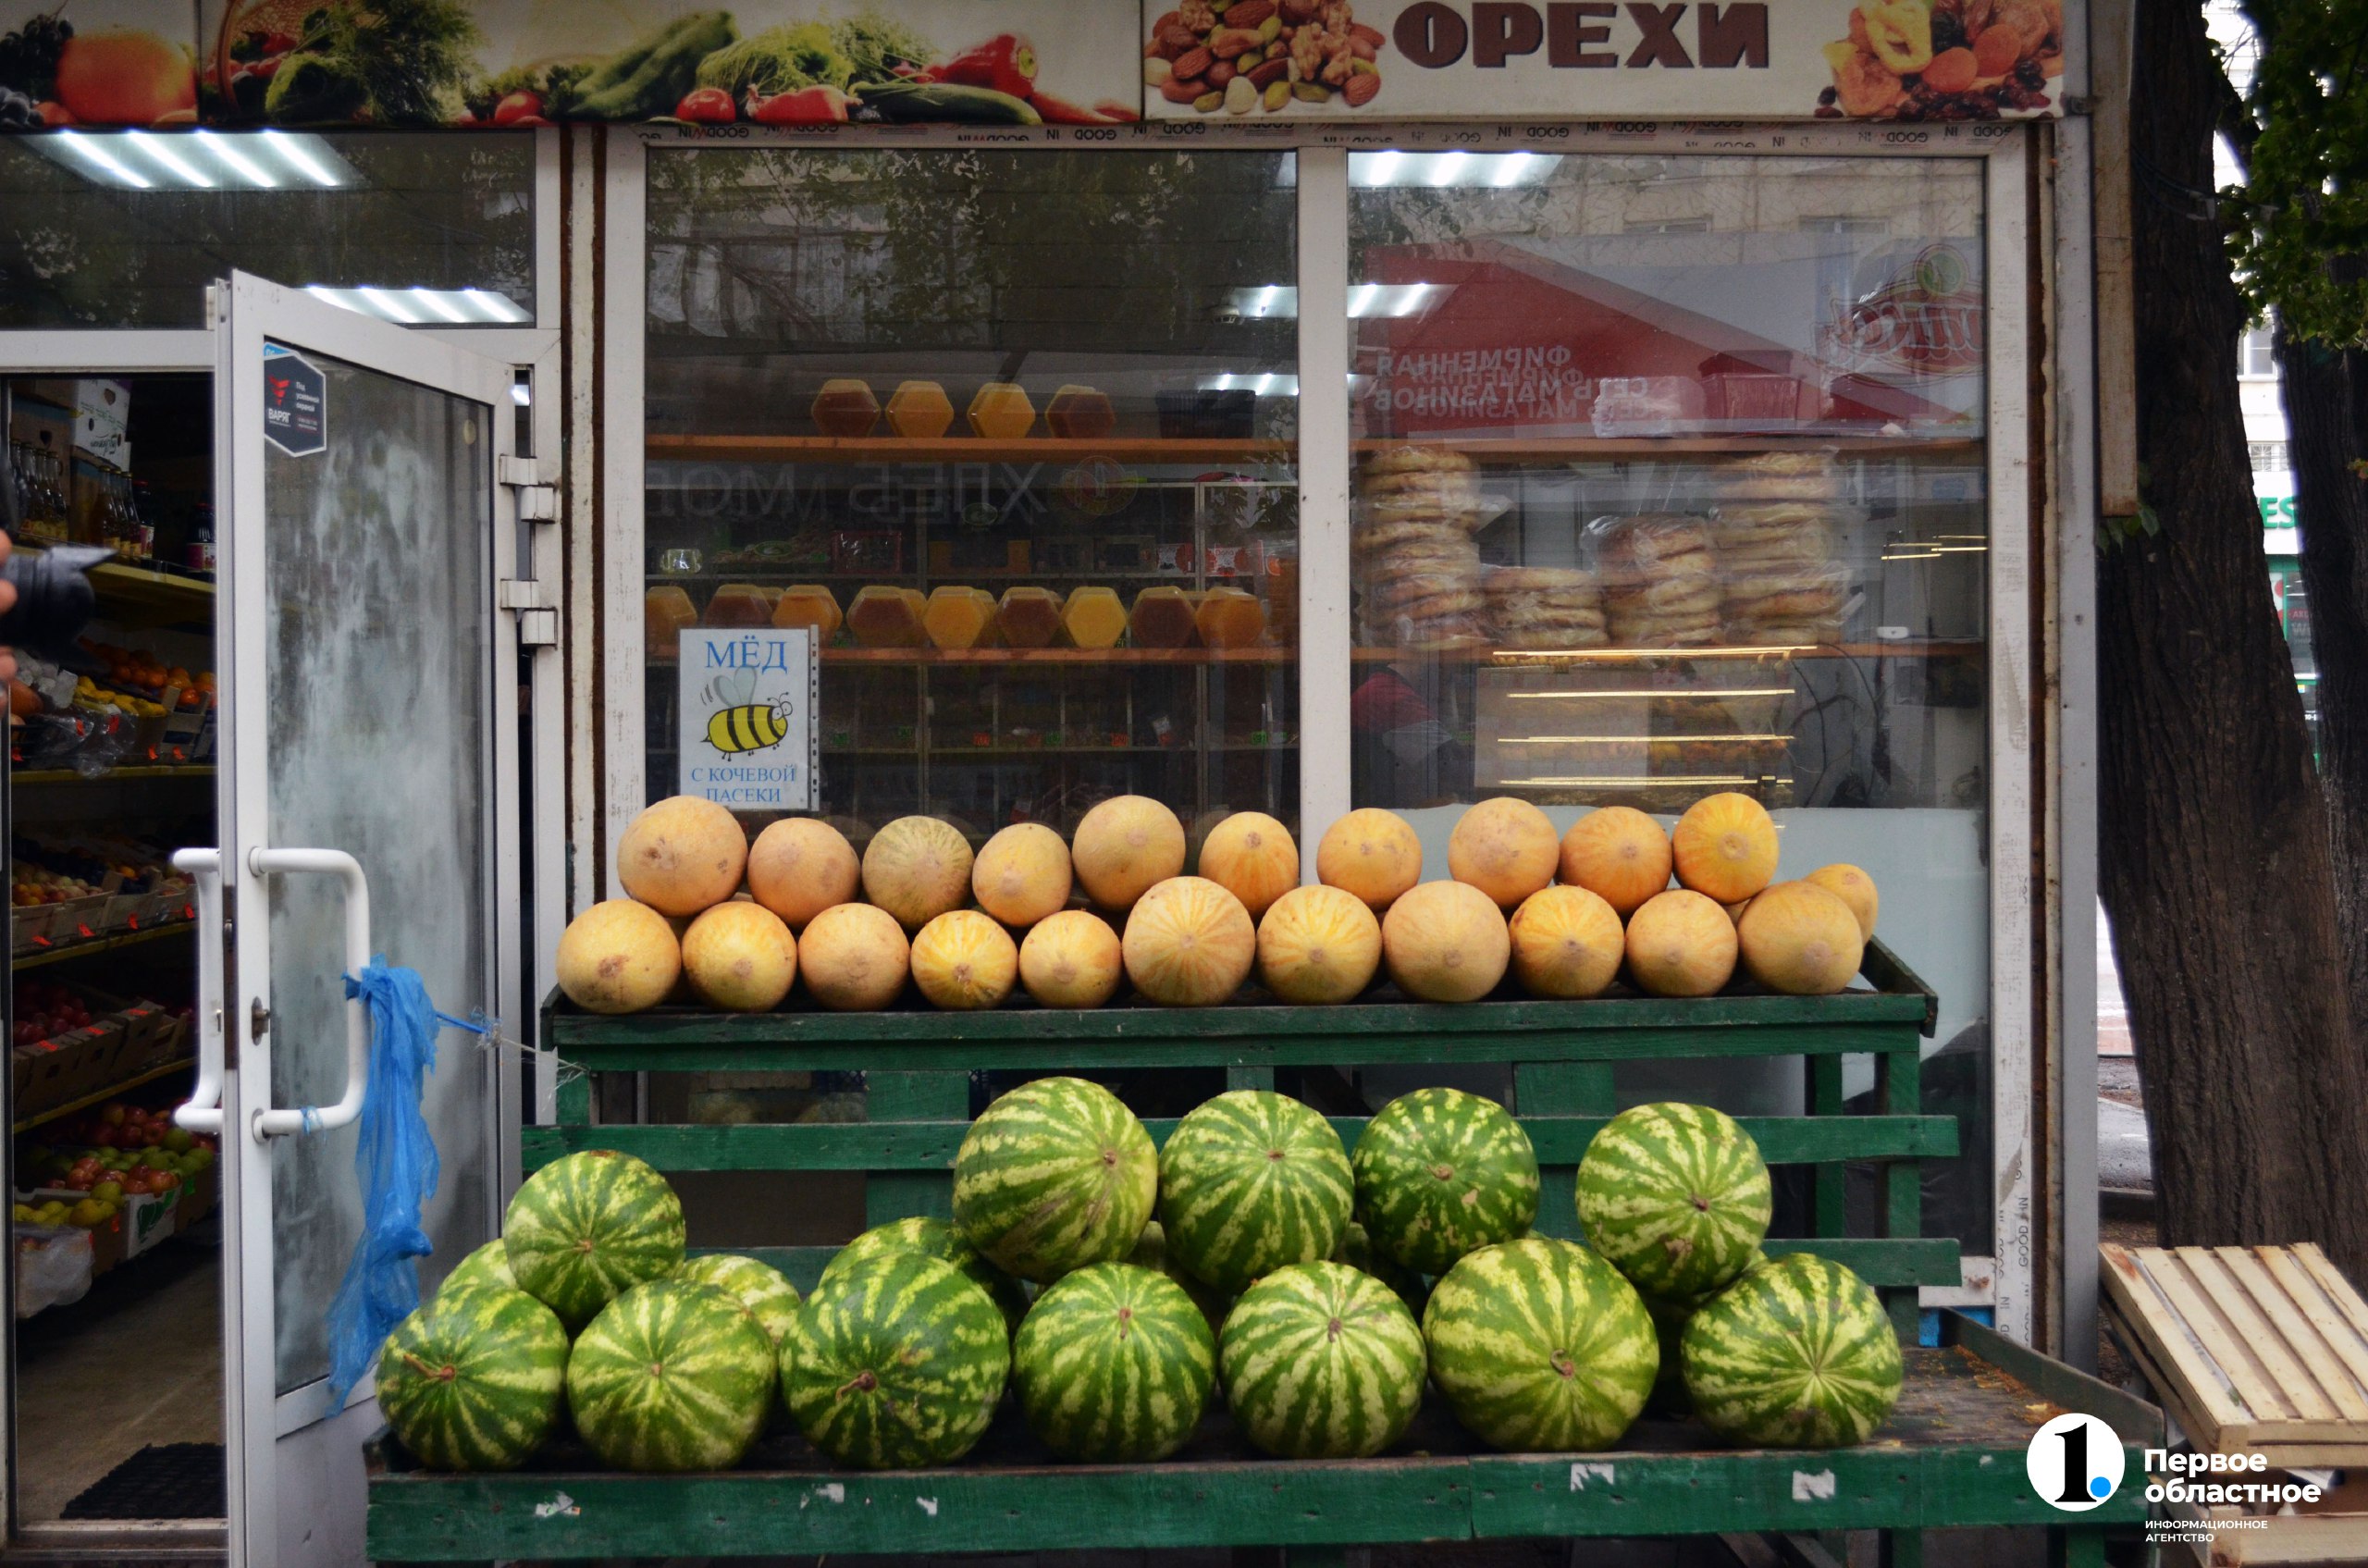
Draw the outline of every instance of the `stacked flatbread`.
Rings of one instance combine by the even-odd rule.
[[[1722,494],[1711,529],[1722,580],[1720,612],[1726,641],[1739,644],[1817,644],[1839,639],[1848,574],[1834,560],[1834,501],[1838,483],[1830,456],[1823,453],[1781,452],[1764,454],[1730,465],[1722,475]]]
[[[1601,586],[1593,574],[1572,568],[1498,567],[1486,570],[1481,586],[1486,604],[1486,619],[1498,648],[1514,649],[1599,648],[1610,642]]]
[[[1601,522],[1598,559],[1610,639],[1622,647],[1672,648],[1708,646],[1719,640],[1721,596],[1708,524],[1703,517],[1675,513],[1646,513]]]
[[[1470,458],[1444,447],[1405,446],[1377,453],[1360,473],[1352,531],[1361,640],[1370,646],[1432,647],[1473,644],[1481,640],[1480,555],[1471,533],[1490,513],[1479,492],[1477,469]]]

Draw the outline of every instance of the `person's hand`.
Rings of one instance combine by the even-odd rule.
[[[0,646],[0,681],[12,681],[17,673],[17,665],[12,649]],[[17,599],[17,591],[14,584],[0,577],[0,614],[5,614],[15,607]],[[5,533],[0,533],[0,564],[5,564],[11,549],[11,542]]]

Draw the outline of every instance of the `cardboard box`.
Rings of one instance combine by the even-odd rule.
[[[123,470],[131,466],[127,427],[130,388],[126,382],[102,378],[39,379],[31,382],[33,394],[63,408],[70,415],[70,439],[74,451]]]

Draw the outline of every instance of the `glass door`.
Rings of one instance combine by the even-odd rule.
[[[217,328],[220,460],[227,480],[222,874],[237,951],[219,1036],[227,1199],[225,1310],[231,1560],[260,1564],[356,1562],[362,1557],[362,1441],[377,1422],[364,1384],[333,1408],[327,1312],[361,1231],[363,1195],[354,1173],[355,1129],[367,1054],[340,978],[374,954],[417,970],[443,1012],[519,1016],[516,932],[500,916],[518,907],[515,687],[514,632],[495,611],[496,582],[515,569],[515,507],[499,475],[512,446],[510,366],[234,273]],[[442,1174],[422,1216],[435,1253],[421,1265],[423,1289],[495,1229],[503,1096],[494,1057],[448,1031],[423,1097]]]

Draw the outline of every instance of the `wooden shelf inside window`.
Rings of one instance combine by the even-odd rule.
[[[1122,648],[1094,649],[1057,647],[1035,648],[988,648],[957,649],[831,647],[821,649],[821,661],[826,664],[886,665],[1069,665],[1073,666],[1252,664],[1295,663],[1298,654],[1295,647],[1262,646],[1238,648]],[[651,668],[674,668],[677,661],[672,658],[652,657],[648,661]]]
[[[1290,462],[1296,457],[1296,443],[1246,438],[1170,438],[1126,435],[1095,439],[1030,437],[1001,441],[953,435],[934,438],[752,435],[651,435],[645,441],[648,460],[691,463],[725,461],[824,464],[1077,462],[1097,457],[1136,464],[1194,464]],[[1503,464],[1629,461],[1748,454],[1790,451],[1830,451],[1847,455],[1968,456],[1982,450],[1979,438],[1816,433],[1794,435],[1720,435],[1608,438],[1592,436],[1368,438],[1352,442],[1360,455],[1414,444],[1449,446],[1482,463]]]
[[[1498,650],[1485,647],[1447,648],[1357,647],[1351,656],[1358,664],[1409,661],[1484,664],[1508,669],[1571,664],[1619,664],[1647,661],[1734,661],[1899,658],[1941,660],[1981,657],[1987,645],[1979,641],[1901,641],[1816,645],[1758,645],[1735,647],[1596,648],[1562,650]],[[1111,666],[1141,665],[1281,664],[1295,663],[1300,652],[1294,646],[1262,646],[1238,648],[977,648],[960,649],[832,647],[820,650],[824,664],[898,666]],[[660,656],[646,661],[652,671],[676,668],[675,659]]]

